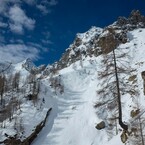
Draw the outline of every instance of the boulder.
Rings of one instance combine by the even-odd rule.
[[[129,77],[128,81],[132,82],[133,85],[137,80],[137,75],[133,75]]]
[[[127,141],[128,137],[126,133],[126,131],[123,131],[121,135],[121,141],[124,143]]]
[[[106,122],[102,121],[101,122],[97,124],[95,128],[99,130],[106,128],[105,127],[105,123]]]
[[[138,110],[132,110],[130,114],[131,117],[133,118],[139,114],[140,113],[140,109],[136,109]]]

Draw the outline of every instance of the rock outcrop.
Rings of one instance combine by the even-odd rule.
[[[0,143],[4,143],[6,145],[30,145],[37,136],[42,129],[45,125],[47,119],[52,109],[51,107],[47,112],[45,119],[37,125],[35,129],[32,134],[28,136],[25,140],[21,141],[18,137],[17,139],[17,134],[14,136],[13,137],[9,136],[6,134],[7,138],[5,141],[1,142]]]
[[[105,128],[105,123],[106,122],[102,121],[96,125],[96,129],[100,130]]]
[[[118,26],[125,30],[125,29],[128,30],[132,30],[136,28],[144,28],[145,26],[145,17],[142,15],[141,14],[139,10],[133,10],[130,15],[128,19],[124,17],[119,17],[116,23]]]

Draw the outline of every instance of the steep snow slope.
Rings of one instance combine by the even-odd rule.
[[[13,137],[17,136],[17,139],[23,140],[29,136],[33,133],[36,127],[46,116],[49,106],[46,108],[43,107],[44,101],[43,103],[43,98],[40,96],[38,96],[38,100],[37,101],[33,101],[28,98],[28,97],[32,92],[30,88],[32,88],[31,80],[29,78],[29,83],[27,82],[28,78],[27,78],[30,74],[30,72],[23,67],[24,62],[26,65],[26,61],[25,61],[15,64],[11,64],[8,70],[4,73],[9,82],[8,81],[9,85],[7,87],[10,89],[4,93],[3,98],[4,105],[0,103],[0,127],[1,125],[0,134],[0,144],[10,136]],[[19,84],[19,89],[17,90],[16,88],[12,88],[12,82],[16,73],[20,73],[20,79],[17,83]],[[39,78],[39,75],[37,75],[36,78]],[[8,65],[6,64],[5,69]]]
[[[63,70],[58,73],[61,77],[61,82],[64,86],[64,94],[60,94],[53,96],[56,100],[57,101],[55,105],[57,109],[53,107],[54,109],[50,115],[48,119],[48,124],[52,125],[51,131],[50,129],[46,130],[47,126],[46,127],[39,136],[33,144],[36,145],[41,145],[39,144],[48,145],[78,145],[82,144],[85,145],[92,144],[97,136],[97,132],[95,128],[95,123],[97,122],[97,118],[95,113],[95,109],[93,107],[94,104],[96,99],[96,84],[97,86],[96,79],[96,65],[94,62],[94,65],[88,65],[86,67],[82,68],[76,68],[76,70],[73,69],[72,66]],[[52,117],[54,119],[53,125],[50,121]],[[98,142],[100,142],[101,138],[98,138]],[[89,136],[91,136],[87,139],[85,138]],[[76,66],[80,66],[77,63]],[[103,135],[104,133],[105,132],[100,133]],[[89,62],[84,62],[87,63],[89,64]],[[45,135],[43,134],[47,134],[47,136]]]
[[[103,110],[98,110],[93,107],[97,99],[97,91],[99,83],[97,72],[101,69],[101,62],[102,56],[96,57],[88,57],[82,62],[78,61],[70,66],[60,71],[55,77],[60,79],[61,85],[65,86],[64,87],[64,93],[55,92],[53,88],[50,87],[49,77],[43,81],[44,89],[48,91],[43,94],[48,102],[45,103],[47,108],[47,104],[53,108],[51,113],[48,119],[45,127],[32,144],[33,145],[95,145],[123,145],[120,138],[121,129],[118,125],[118,135],[113,135],[112,137],[107,133],[106,129],[100,130],[95,129],[95,125],[103,120],[96,115],[96,111],[98,111],[107,117],[107,113],[109,114],[111,112],[107,112],[107,108],[106,109],[106,113],[100,111]],[[145,47],[145,40],[144,42],[145,34],[145,29],[137,29],[128,33],[128,42],[119,46],[118,48],[127,49],[128,54],[130,57],[130,67],[137,70],[133,72],[137,77],[137,88],[139,92],[138,102],[143,111],[145,107],[144,102],[145,98],[143,92],[143,81],[141,76],[141,72],[145,70],[145,59],[144,55]],[[130,111],[135,108],[137,108],[136,99],[132,100],[131,94],[126,94],[122,96],[123,108],[123,118],[129,126],[135,120],[130,117]],[[130,76],[125,76],[126,81]]]

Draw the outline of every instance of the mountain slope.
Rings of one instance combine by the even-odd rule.
[[[98,58],[92,57],[87,57],[84,61],[83,60],[81,66],[79,61],[62,70],[58,72],[58,75],[56,75],[56,78],[61,76],[61,83],[64,87],[64,93],[60,95],[58,91],[54,96],[56,102],[54,109],[50,115],[47,121],[46,129],[42,130],[42,131],[38,137],[33,143],[33,145],[37,145],[41,144],[46,145],[65,145],[63,144],[72,145],[100,145],[104,144],[109,145],[117,144],[122,145],[123,143],[121,142],[120,135],[122,132],[120,127],[118,125],[118,135],[108,135],[107,129],[101,130],[96,130],[95,125],[112,113],[107,111],[101,112],[104,110],[96,110],[93,107],[98,97],[96,93],[100,84],[100,80],[98,80],[97,72],[101,70],[101,62],[102,56],[96,57]],[[137,98],[140,107],[144,110],[144,102],[143,104],[145,98],[143,92],[143,80],[141,74],[145,69],[145,60],[144,56],[145,46],[144,39],[145,33],[145,29],[136,29],[127,33],[128,38],[128,42],[124,44],[119,45],[117,49],[119,48],[123,49],[123,48],[127,49],[128,54],[130,58],[129,61],[131,68],[135,69],[133,74],[137,76],[137,81],[136,85],[140,95]],[[130,112],[137,107],[136,97],[133,101],[132,96],[128,93],[122,96],[123,110],[123,119],[129,126],[133,125],[131,123],[133,120],[130,115]],[[128,80],[130,76],[126,76],[125,80]],[[96,111],[97,111],[97,114],[101,114],[101,117],[96,115]],[[50,93],[48,90],[48,95]]]
[[[37,68],[29,59],[17,64],[11,66],[11,68],[6,75],[6,79],[10,80],[10,89],[3,94],[4,98],[0,100],[6,101],[6,107],[1,104],[0,113],[4,111],[3,109],[6,108],[13,102],[13,98],[19,101],[20,106],[16,106],[11,121],[7,118],[1,122],[0,121],[2,127],[0,133],[0,143],[5,139],[9,139],[13,138],[22,140],[21,144],[32,133],[37,129],[38,124],[44,123],[43,129],[35,134],[35,140],[33,139],[27,142],[27,144],[38,145],[117,145],[115,144],[122,145],[136,145],[137,143],[141,143],[141,136],[145,134],[144,123],[145,103],[145,59],[144,55],[145,49],[145,17],[140,14],[139,11],[133,11],[128,19],[123,17],[121,17],[113,24],[104,28],[99,28],[93,27],[85,33],[77,34],[76,38],[63,55],[59,61],[46,67]],[[109,79],[105,77],[100,79],[100,74],[105,72],[105,66],[102,62],[111,56],[113,50],[116,55],[118,68],[126,67],[126,70],[120,71],[119,69],[119,79],[125,89],[121,93],[122,115],[123,122],[128,125],[128,132],[125,132],[120,126],[118,122],[118,105],[115,99],[112,102],[112,98],[116,95],[112,93],[116,87],[105,88],[111,81],[115,84],[114,78]],[[13,81],[15,77],[8,79],[11,71],[13,75],[18,72],[20,73],[20,79],[18,87],[13,87]],[[110,91],[107,95],[103,96],[98,92],[102,89],[104,93],[108,90]],[[102,121],[105,126],[98,127]],[[112,73],[114,73],[114,69],[111,65]],[[10,145],[16,145],[16,143],[11,142]],[[50,114],[47,112],[52,108]],[[46,123],[43,121],[47,118]],[[109,62],[110,65],[113,62]]]
[[[40,143],[44,145],[47,144],[78,144],[82,143],[81,140],[83,141],[85,136],[88,136],[91,132],[92,138],[95,138],[96,130],[93,126],[95,122],[96,118],[95,111],[93,107],[93,105],[95,102],[96,95],[95,93],[96,87],[95,76],[96,72],[94,70],[94,64],[93,66],[89,66],[91,67],[86,71],[90,71],[90,72],[89,76],[85,71],[85,67],[84,69],[79,69],[76,71],[71,68],[71,67],[61,71],[60,73],[62,82],[61,82],[64,86],[64,92],[63,94],[59,94],[55,96],[57,104],[57,110],[52,111],[48,119],[48,124],[50,123],[49,118],[51,121],[51,116],[57,115],[56,116],[52,128],[50,131],[44,129],[41,134],[40,132],[40,138],[39,138],[32,144],[40,144]],[[84,145],[89,143],[93,141],[92,140],[91,137],[87,143],[83,143]],[[86,131],[85,125],[86,126],[88,126]],[[78,139],[78,134],[80,134],[79,138]],[[44,137],[44,134],[48,134],[47,136],[45,135]],[[91,97],[90,93],[92,93]],[[91,117],[94,116],[94,118]],[[92,118],[92,120],[89,119]]]

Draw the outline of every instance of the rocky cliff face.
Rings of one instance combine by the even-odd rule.
[[[136,28],[144,28],[145,26],[145,17],[142,15],[141,14],[139,10],[133,10],[128,18],[123,17],[119,17],[116,23],[114,23],[122,29],[127,30],[132,30]]]
[[[119,17],[117,21],[110,25],[104,28],[92,27],[91,29],[84,33],[78,33],[74,41],[65,52],[62,56],[60,60],[52,65],[50,68],[50,66],[44,71],[45,73],[43,74],[48,74],[52,72],[56,72],[56,71],[66,67],[79,60],[81,61],[82,60],[86,57],[89,56],[94,56],[96,57],[103,53],[107,53],[111,51],[116,48],[119,44],[123,44],[127,42],[127,35],[128,31],[135,30],[133,29],[140,28],[145,28],[145,17],[141,15],[141,13],[137,10],[133,10],[128,18],[123,17]]]

